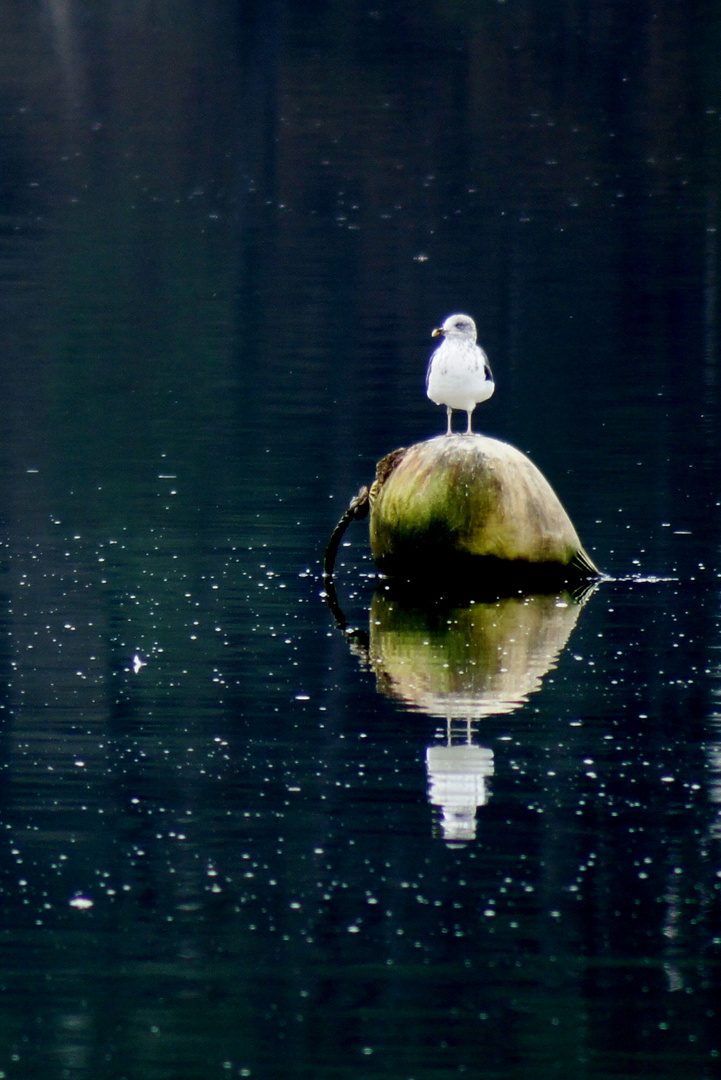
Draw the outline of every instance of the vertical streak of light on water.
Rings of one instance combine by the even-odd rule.
[[[705,380],[707,387],[715,385],[716,373],[718,334],[717,330],[718,308],[718,288],[719,284],[718,267],[718,191],[716,187],[710,187],[707,197],[705,259],[704,264],[704,353],[706,365]]]

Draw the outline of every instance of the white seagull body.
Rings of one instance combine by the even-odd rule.
[[[440,328],[433,330],[432,337],[444,336],[444,342],[431,354],[426,377],[427,396],[435,403],[446,406],[448,423],[446,435],[452,435],[452,413],[453,409],[466,411],[468,420],[466,434],[472,434],[472,414],[476,405],[490,398],[494,391],[494,381],[485,351],[477,345],[477,330],[473,319],[464,314],[455,314],[448,317]]]

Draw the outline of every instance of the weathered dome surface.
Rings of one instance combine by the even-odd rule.
[[[538,576],[544,572],[562,581],[598,576],[598,571],[584,550],[574,527],[553,489],[537,467],[521,452],[509,444],[481,435],[441,436],[396,452],[379,462],[376,480],[371,489],[370,541],[374,559],[380,572],[399,577],[474,575]]]

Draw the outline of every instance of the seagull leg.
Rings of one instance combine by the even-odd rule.
[[[452,408],[449,406],[447,406],[447,430],[446,435],[449,436],[452,434]]]
[[[472,434],[472,417],[473,409],[467,411],[467,429],[466,434],[468,435]]]

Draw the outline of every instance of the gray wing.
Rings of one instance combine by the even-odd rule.
[[[493,382],[494,381],[491,369],[485,351],[479,346],[477,345],[479,365],[483,368],[485,380]]]

